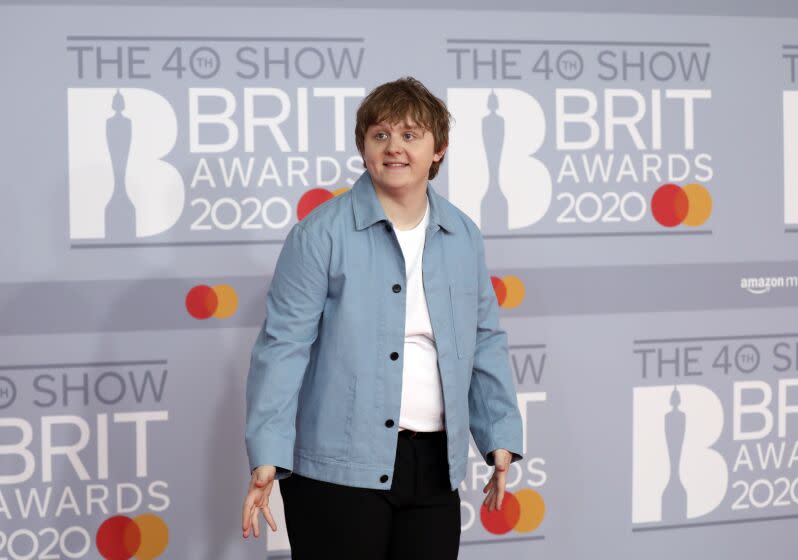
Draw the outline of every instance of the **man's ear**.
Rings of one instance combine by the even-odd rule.
[[[443,157],[448,147],[448,144],[443,146],[440,150],[433,155],[433,161],[436,162],[440,161]]]

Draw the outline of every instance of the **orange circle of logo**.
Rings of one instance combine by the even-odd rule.
[[[689,201],[687,214],[682,222],[691,227],[699,226],[706,222],[710,215],[712,210],[712,198],[709,192],[703,185],[696,183],[685,185],[683,189]]]
[[[212,287],[217,296],[218,302],[217,308],[213,314],[213,317],[223,319],[230,317],[236,312],[238,305],[238,301],[237,294],[233,287],[227,284],[219,284]]]
[[[148,513],[137,516],[133,519],[134,523],[139,527],[141,535],[141,543],[135,553],[135,557],[139,560],[153,560],[162,554],[165,550],[168,544],[168,527],[161,517],[154,514]]]
[[[525,288],[523,283],[519,277],[514,275],[508,275],[502,278],[506,289],[506,297],[502,305],[504,308],[514,308],[519,306],[524,299],[525,293]]]
[[[532,532],[541,524],[545,515],[545,504],[541,495],[535,490],[528,488],[524,488],[515,493],[520,505],[521,513],[520,519],[514,527],[517,532]]]
[[[523,301],[525,297],[525,287],[522,281],[518,276],[512,275],[508,275],[503,277],[491,276],[491,281],[499,306],[506,308],[514,308],[519,306]]]

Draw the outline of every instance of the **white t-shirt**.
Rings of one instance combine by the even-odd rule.
[[[406,272],[406,314],[401,405],[399,427],[416,431],[439,431],[444,429],[444,410],[440,374],[437,361],[437,349],[428,311],[422,279],[422,261],[426,230],[429,223],[429,202],[427,201],[426,211],[420,223],[412,229],[404,231],[394,228],[404,256]]]

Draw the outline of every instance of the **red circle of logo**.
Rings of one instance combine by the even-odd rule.
[[[141,533],[137,524],[131,519],[125,516],[114,516],[107,519],[98,529],[96,536],[96,545],[99,552],[105,560],[128,560],[138,551],[141,541]]]
[[[300,199],[297,206],[297,218],[300,222],[305,217],[319,205],[334,197],[334,195],[328,190],[320,188],[314,188],[305,192]]]
[[[216,310],[218,305],[218,297],[215,291],[210,287],[206,285],[199,285],[192,288],[188,293],[186,297],[185,304],[188,311],[191,316],[197,319],[206,319],[212,316]]]
[[[496,276],[491,276],[491,281],[499,306],[503,304],[506,299],[507,295],[507,288],[505,284],[502,279]]]
[[[666,184],[661,186],[654,192],[651,202],[651,207],[653,216],[657,222],[666,227],[673,227],[682,223],[687,215],[689,207],[689,201],[687,195],[682,188],[674,184]]]
[[[519,501],[511,492],[505,491],[501,509],[495,509],[491,511],[483,504],[480,510],[480,518],[483,526],[489,532],[493,534],[504,534],[512,530],[518,522],[521,514]]]

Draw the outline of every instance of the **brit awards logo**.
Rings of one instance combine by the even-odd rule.
[[[795,435],[798,424],[798,342],[793,335],[758,333],[738,336],[715,336],[636,341],[634,352],[640,359],[640,378],[645,385],[652,380],[655,385],[634,387],[632,393],[632,521],[635,531],[690,527],[780,519],[798,514],[798,440]],[[662,383],[671,377],[674,383]]]
[[[183,211],[185,200],[185,186],[179,171],[164,159],[175,146],[178,128],[175,113],[167,100],[153,91],[134,88],[70,88],[68,92],[70,237],[75,240],[103,239],[112,242],[128,242],[162,233],[177,223]]]
[[[0,397],[4,380],[13,389],[0,418],[0,535],[0,558],[105,558],[109,560],[150,560],[163,555],[168,543],[168,528],[166,522],[172,503],[169,474],[160,458],[169,444],[167,435],[171,417],[168,403],[169,371],[167,359],[141,359],[133,361],[36,363],[7,366],[0,380]]]
[[[135,41],[134,46],[119,38],[119,46],[109,49],[85,37],[70,37],[68,47],[73,87],[67,88],[68,138],[69,235],[73,248],[281,243],[291,226],[322,202],[346,190],[364,170],[348,128],[365,89],[347,85],[359,80],[365,49],[359,40],[344,39],[326,47],[327,40],[288,36],[266,47],[251,45],[246,39],[186,45],[178,38],[167,41]],[[217,87],[185,87],[187,77],[196,84],[219,74]],[[267,65],[258,73],[255,52],[262,49]],[[252,86],[257,79],[265,79],[269,87]],[[285,64],[286,73],[276,72],[274,64]],[[133,79],[141,87],[123,87]],[[89,79],[100,87],[84,87]],[[273,59],[279,51],[281,63]]]
[[[625,42],[623,49],[613,46],[612,41],[594,46],[557,40],[557,48],[538,41],[457,37],[446,40],[451,76],[459,86],[447,89],[448,104],[455,121],[450,137],[449,198],[472,218],[488,237],[610,236],[707,234],[712,230],[701,228],[711,220],[713,167],[710,134],[713,116],[709,45],[672,43],[653,52],[649,43]],[[501,87],[512,79],[516,87]]]
[[[240,99],[230,90],[219,88],[188,88],[185,100],[167,99],[155,90],[134,88],[72,88],[68,90],[70,231],[73,247],[100,245],[123,246],[273,243],[283,241],[280,235],[324,201],[346,192],[362,170],[361,157],[349,155],[352,145],[344,136],[346,113],[363,94],[363,88],[297,88],[296,100],[278,88],[244,88]],[[314,107],[314,118],[332,127],[311,137],[320,148],[311,151],[309,108]],[[300,129],[291,135],[292,115]]]

